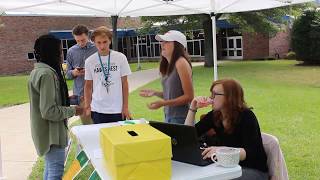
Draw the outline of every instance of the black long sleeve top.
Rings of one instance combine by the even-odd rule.
[[[246,152],[246,159],[238,163],[242,166],[259,170],[263,172],[268,172],[267,163],[267,157],[263,147],[260,129],[257,119],[254,113],[250,109],[246,109],[239,114],[238,121],[232,133],[227,134],[224,130],[222,123],[220,126],[216,126],[214,122],[215,120],[213,115],[213,111],[211,111],[202,119],[198,122],[195,126],[197,130],[198,136],[202,136],[205,133],[212,128],[216,131],[216,137],[219,143],[215,146],[223,146],[239,148],[243,148]]]

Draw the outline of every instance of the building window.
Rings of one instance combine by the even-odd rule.
[[[63,56],[63,60],[66,61],[67,59],[67,52],[69,48],[76,44],[76,41],[73,39],[61,39],[62,49]]]
[[[118,37],[118,50],[126,55],[128,55],[128,51],[131,51],[130,56],[132,58],[137,58],[137,50],[139,50],[139,56],[142,58],[159,58],[161,54],[161,47],[160,42],[157,41],[154,34],[149,34],[145,35]],[[202,29],[198,30],[185,32],[185,33],[188,39],[187,40],[187,50],[190,56],[193,57],[203,57],[205,52],[204,43],[204,33]]]
[[[28,56],[28,60],[31,61],[36,60],[35,57],[35,56],[33,52],[30,52],[26,55]]]
[[[204,45],[204,33],[202,29],[197,29],[199,30],[193,30],[185,32],[183,33],[186,35],[187,39],[187,50],[190,56],[193,57],[203,57],[204,55],[205,50]]]
[[[234,29],[220,29],[219,34],[221,41],[221,47],[220,52],[222,56],[222,58],[227,59],[243,59],[243,50],[242,35]]]

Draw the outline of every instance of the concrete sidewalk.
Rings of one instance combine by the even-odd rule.
[[[26,179],[30,173],[33,165],[37,159],[37,155],[31,138],[30,121],[29,103],[25,104],[0,109],[0,117],[1,121],[0,132],[2,153],[3,163],[3,171],[5,177],[9,180],[19,180]]]
[[[33,165],[37,159],[37,155],[32,141],[30,127],[30,120],[29,103],[24,104],[0,109],[0,118],[1,122],[0,131],[1,145],[3,166],[4,176],[9,180],[20,180],[27,179],[32,169]],[[152,70],[147,70],[136,72],[129,76],[129,80],[130,92],[131,92],[144,85],[160,77],[159,74],[158,69],[150,69]],[[203,65],[203,63],[193,63],[193,66]],[[75,117],[71,119],[78,119],[78,117]]]

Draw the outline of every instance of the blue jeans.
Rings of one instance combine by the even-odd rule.
[[[44,180],[61,180],[63,175],[64,170],[65,152],[65,148],[61,148],[56,146],[51,146],[49,151],[45,156],[45,165],[44,176]]]
[[[71,96],[69,97],[70,103],[70,105],[79,105],[81,101],[80,98],[80,96],[79,96],[73,95],[75,96]]]
[[[184,124],[186,117],[174,117],[166,116],[165,119],[166,124],[167,123],[180,124]]]

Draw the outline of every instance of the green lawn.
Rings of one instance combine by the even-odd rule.
[[[243,62],[226,62],[218,66],[220,78],[235,78],[241,83],[245,91],[245,97],[249,105],[253,107],[260,124],[261,130],[277,136],[284,154],[289,172],[290,179],[297,180],[305,179],[312,180],[320,179],[320,159],[319,155],[320,149],[320,141],[319,137],[320,127],[320,118],[319,114],[320,100],[320,67],[314,67],[296,66],[297,61],[245,61]],[[141,98],[138,94],[138,90],[130,94],[130,108],[135,118],[139,118],[143,117],[148,120],[163,120],[163,113],[162,109],[155,111],[148,110],[145,105],[157,98]],[[212,82],[213,72],[212,68],[196,67],[193,70],[193,79],[196,95],[210,95],[209,88]],[[142,88],[148,88],[161,89],[160,80],[155,80]],[[210,109],[204,109],[199,111],[197,116],[208,111]],[[35,167],[40,169],[38,163]]]
[[[25,103],[29,101],[28,97],[27,86],[28,76],[26,75],[20,75],[16,76],[0,76],[0,107],[8,106]],[[157,68],[159,64],[158,62],[142,62],[141,65],[142,70],[150,69],[153,68]],[[133,72],[137,71],[137,63],[132,63],[131,62],[130,67],[132,71]],[[73,84],[73,80],[67,80],[68,88],[72,89]]]
[[[319,137],[320,127],[320,118],[319,114],[320,102],[320,67],[309,67],[295,66],[296,61],[272,61],[254,62],[229,62],[219,65],[219,78],[235,78],[241,83],[245,91],[245,97],[249,105],[253,107],[261,126],[262,131],[272,134],[278,137],[285,156],[290,178],[298,180],[305,179],[318,179],[320,176],[320,159],[319,155],[320,149],[320,141]],[[135,117],[144,117],[151,120],[162,120],[164,119],[162,110],[155,111],[151,111],[145,108],[141,108],[141,104],[146,104],[155,99],[143,99],[138,96],[138,91],[131,93],[130,100],[130,105]],[[193,79],[196,95],[209,95],[209,88],[211,84],[213,75],[211,68],[197,67],[193,69]],[[150,88],[161,89],[159,79],[143,88]],[[203,110],[198,112],[198,116],[203,113],[208,110]]]
[[[0,95],[1,93],[0,100],[0,107],[2,106],[6,106],[24,103],[29,101],[28,100],[27,89],[27,84],[28,76],[23,75],[25,76],[14,76],[0,77]]]
[[[158,68],[159,66],[159,62],[141,62],[140,64],[141,70],[145,70],[154,68]],[[131,64],[130,65],[131,71],[133,72],[137,71],[138,67],[138,63],[133,63]]]

